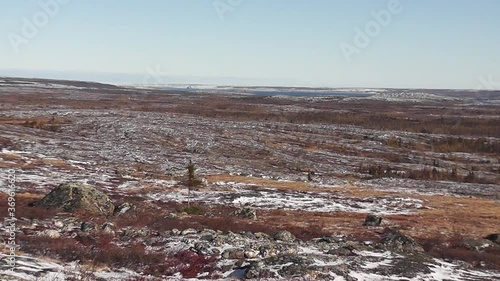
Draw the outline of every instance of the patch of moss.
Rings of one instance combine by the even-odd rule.
[[[186,213],[190,215],[203,215],[205,212],[204,208],[202,206],[196,205],[191,205],[191,206],[183,208],[181,211]]]

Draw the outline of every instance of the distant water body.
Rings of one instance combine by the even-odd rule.
[[[284,89],[276,90],[258,90],[248,89],[244,90],[238,89],[237,92],[238,92],[260,96],[286,96],[309,97],[332,97],[336,96],[343,97],[365,97],[373,95],[372,93],[349,92],[347,91],[326,91],[288,90]],[[187,92],[203,92],[203,90],[194,88],[175,88],[167,87],[161,89],[168,90],[173,90]],[[235,92],[235,89],[216,89],[221,93]]]
[[[256,90],[254,91],[249,91],[253,94],[261,96],[276,96],[280,95],[291,96],[313,96],[311,97],[318,96],[323,97],[330,96],[353,97],[367,97],[373,94],[362,93],[356,92],[338,92],[334,91],[330,92],[322,91],[321,92],[315,91],[285,91],[287,90],[281,91],[270,91]]]

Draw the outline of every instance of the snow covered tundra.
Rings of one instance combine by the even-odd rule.
[[[356,280],[500,280],[500,109],[498,92],[394,89],[299,89],[235,87],[129,87],[87,82],[13,78],[0,77],[0,201],[2,254],[0,264],[1,280]]]

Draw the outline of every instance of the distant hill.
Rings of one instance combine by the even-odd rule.
[[[90,88],[109,89],[119,89],[121,88],[115,85],[95,82],[82,81],[66,80],[47,79],[35,78],[28,78],[6,77],[0,77],[0,85],[28,85],[41,84],[46,86],[57,85],[68,87]]]

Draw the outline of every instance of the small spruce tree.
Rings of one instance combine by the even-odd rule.
[[[192,161],[193,160],[189,160],[189,163],[187,167],[187,175],[188,179],[187,183],[188,189],[188,207],[190,207],[191,195],[191,190],[194,185],[195,179],[195,170],[196,170],[195,166]]]
[[[192,162],[192,160],[190,160],[188,166],[187,165],[188,175],[188,186],[192,186],[195,180],[195,170],[196,170],[195,166]]]

